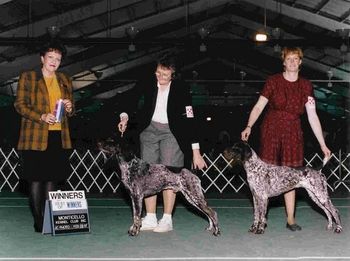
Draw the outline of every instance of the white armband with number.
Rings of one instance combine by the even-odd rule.
[[[189,118],[194,118],[194,116],[193,109],[191,105],[187,106],[185,106],[186,113],[186,117]]]
[[[316,107],[316,103],[314,98],[310,96],[308,96],[308,100],[306,104],[306,106],[307,106],[312,109],[315,109]]]

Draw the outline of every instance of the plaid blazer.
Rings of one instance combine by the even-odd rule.
[[[50,113],[49,96],[44,78],[40,69],[39,70],[24,72],[20,75],[17,91],[17,96],[14,105],[16,110],[21,116],[21,126],[19,139],[17,148],[20,150],[33,150],[42,151],[46,150],[48,141],[49,125],[46,123],[40,120],[42,114]],[[62,99],[70,99],[73,104],[72,83],[69,77],[62,73],[56,72],[56,75],[61,93]],[[62,129],[61,131],[62,147],[66,149],[72,148],[67,117],[73,115],[74,111],[74,103],[72,113],[65,113],[61,122]]]

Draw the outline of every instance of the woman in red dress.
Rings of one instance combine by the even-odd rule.
[[[315,135],[326,158],[330,157],[331,153],[325,143],[320,122],[316,112],[316,105],[313,93],[313,88],[311,82],[299,76],[299,71],[303,56],[302,50],[297,47],[291,48],[285,47],[282,51],[281,57],[284,65],[284,72],[272,76],[268,78],[257,102],[251,111],[247,125],[241,134],[241,139],[246,142],[250,135],[252,127],[257,120],[267,104],[269,104],[267,112],[263,120],[261,128],[261,138],[260,155],[261,159],[268,163],[279,165],[294,167],[299,167],[303,165],[304,150],[303,149],[303,134],[301,126],[300,117],[306,108],[308,120],[314,134]],[[287,218],[287,222],[286,227],[292,231],[301,230],[300,226],[296,224],[294,215],[295,207],[295,189],[284,194]]]

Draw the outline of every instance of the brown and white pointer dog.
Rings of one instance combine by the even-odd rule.
[[[334,224],[334,232],[341,233],[342,229],[339,213],[332,203],[328,195],[326,177],[321,172],[308,167],[293,168],[284,166],[278,166],[266,163],[259,158],[255,152],[247,143],[239,142],[228,148],[223,153],[226,160],[231,161],[231,164],[242,163],[247,175],[247,180],[253,197],[254,211],[254,221],[249,230],[250,233],[263,234],[266,226],[266,215],[268,202],[268,198],[287,192],[295,188],[302,187],[306,189],[311,198],[325,213],[328,219],[328,230],[332,229]],[[333,223],[334,218],[335,224]]]
[[[207,230],[212,232],[217,237],[220,233],[218,222],[217,213],[208,206],[203,194],[199,178],[190,171],[184,168],[179,173],[175,173],[165,166],[160,164],[150,164],[136,157],[130,150],[123,148],[123,150],[119,144],[115,144],[113,139],[98,142],[98,148],[107,156],[118,163],[120,169],[121,179],[131,198],[133,213],[133,223],[128,231],[129,235],[134,236],[139,234],[142,223],[141,218],[143,202],[143,198],[149,196],[153,195],[165,189],[171,189],[176,192],[180,191],[189,203],[206,215],[209,221],[209,226]]]

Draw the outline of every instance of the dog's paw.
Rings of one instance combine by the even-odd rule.
[[[135,226],[131,226],[129,230],[128,229],[128,234],[131,236],[137,236],[139,234],[140,230],[141,229],[139,229]]]
[[[249,229],[248,232],[255,233],[256,233],[257,229],[258,229],[257,225],[253,224]]]
[[[261,228],[258,228],[255,233],[256,234],[264,234],[264,232],[265,230]]]
[[[129,236],[137,236],[139,233],[139,231],[129,230],[128,231]]]
[[[334,230],[334,233],[341,233],[342,231],[342,227],[339,225],[338,224]]]
[[[258,224],[253,223],[249,230],[248,231],[255,234],[263,234],[265,230],[266,224],[263,224],[259,222]]]
[[[221,234],[221,232],[219,228],[218,227],[213,230],[213,235],[216,236],[220,236]]]
[[[220,235],[220,231],[219,227],[215,226],[208,226],[205,230],[210,232],[215,236],[216,236]]]
[[[332,230],[333,228],[333,223],[329,223],[327,226],[327,230]]]

